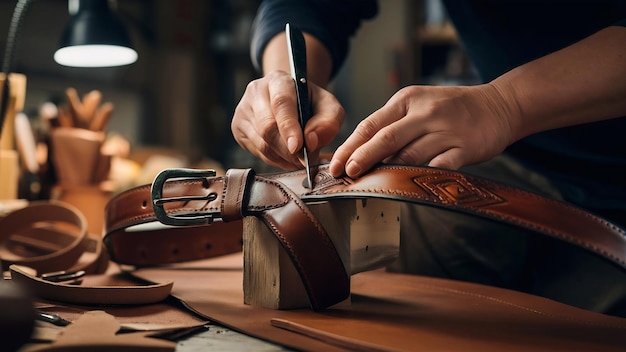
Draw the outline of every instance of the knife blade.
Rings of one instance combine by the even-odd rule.
[[[298,111],[299,122],[304,136],[304,128],[311,116],[311,109],[308,86],[307,75],[306,48],[305,39],[301,31],[294,26],[287,23],[285,28],[289,57],[291,75],[295,83]],[[306,172],[306,178],[303,182],[303,186],[312,190],[313,184],[313,178],[310,165],[309,154],[305,144],[302,149]]]

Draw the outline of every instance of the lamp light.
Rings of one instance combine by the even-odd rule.
[[[112,11],[107,0],[69,0],[68,5],[72,19],[65,29],[61,39],[60,48],[54,53],[54,60],[60,65],[76,67],[107,67],[127,65],[136,62],[138,55],[132,47],[128,33],[122,23]]]

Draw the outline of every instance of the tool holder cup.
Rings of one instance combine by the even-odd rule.
[[[106,137],[104,132],[72,127],[58,127],[51,132],[51,154],[57,180],[56,185],[52,190],[51,198],[66,202],[80,209],[88,220],[89,233],[98,235],[102,233],[105,206],[110,197],[112,192],[107,182],[111,164],[111,156],[102,152],[102,146]]]

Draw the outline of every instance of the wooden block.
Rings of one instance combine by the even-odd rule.
[[[351,274],[382,267],[397,258],[399,243],[400,203],[386,200],[370,199],[368,200],[338,200],[308,204],[310,209],[327,231],[344,264],[345,271]],[[309,304],[304,287],[293,264],[274,235],[260,219],[249,217],[244,220],[243,238],[244,242],[244,303],[274,309],[284,309],[307,308]]]
[[[244,272],[244,303],[274,309],[290,309],[308,306],[308,302],[306,292],[302,283],[299,279],[297,272],[290,259],[278,242],[274,235],[261,220],[255,217],[246,217],[243,222]]]

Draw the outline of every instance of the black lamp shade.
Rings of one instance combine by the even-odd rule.
[[[97,67],[118,66],[133,63],[137,58],[137,54],[132,48],[130,38],[123,24],[111,11],[106,0],[80,0],[78,11],[72,18],[70,22],[66,27],[61,39],[60,48],[54,55],[55,61],[62,65],[84,67]]]

